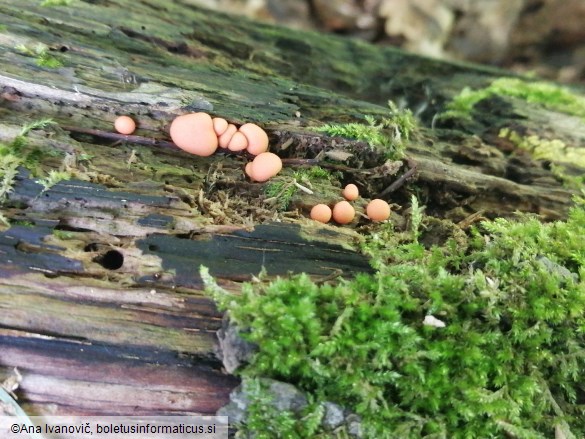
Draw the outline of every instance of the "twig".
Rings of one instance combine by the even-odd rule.
[[[120,141],[124,141],[137,144],[160,147],[177,150],[180,150],[174,143],[162,140],[141,136],[131,135],[126,135],[109,131],[68,126],[61,126],[64,130],[77,133],[86,134],[98,137]]]
[[[407,171],[389,186],[376,196],[377,198],[381,198],[388,194],[393,192],[400,188],[409,178],[413,176],[417,169],[416,163],[409,160],[410,169]]]
[[[319,278],[314,279],[315,284],[323,284],[329,281],[334,280],[343,275],[343,270],[338,268],[334,270],[329,274]]]
[[[86,134],[107,139],[111,139],[120,142],[125,142],[149,146],[160,147],[177,151],[183,151],[172,142],[164,140],[141,136],[133,135],[126,135],[114,132],[95,129],[91,129],[69,126],[61,126],[64,130],[76,133]],[[228,150],[219,148],[216,153],[237,156],[242,156],[250,159],[254,157],[254,156],[246,151],[233,152]]]
[[[312,190],[300,184],[299,184],[295,179],[294,184],[297,188],[310,195],[313,195],[314,193]]]
[[[300,158],[286,158],[282,160],[283,165],[304,166],[315,166],[317,165],[324,168],[355,174],[378,175],[386,174],[385,169],[389,166],[387,162],[382,165],[372,168],[356,168],[324,161],[319,158],[306,159]]]
[[[284,158],[286,159],[282,159],[283,165],[288,165],[311,166],[318,165],[323,166],[327,164],[325,163],[324,163],[319,159],[316,158],[312,159],[290,158]]]
[[[461,229],[465,229],[472,225],[473,223],[487,219],[482,214],[486,211],[483,209],[480,210],[470,215],[464,219],[457,223],[457,224]]]

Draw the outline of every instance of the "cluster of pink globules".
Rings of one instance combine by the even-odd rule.
[[[172,121],[169,131],[172,140],[177,147],[191,154],[204,157],[208,157],[215,153],[218,148],[224,148],[234,152],[246,151],[256,157],[246,165],[245,172],[253,181],[264,182],[276,175],[282,168],[282,160],[275,154],[268,152],[269,139],[265,131],[257,125],[252,123],[247,123],[239,127],[229,123],[224,118],[212,118],[208,113],[197,112],[178,116]],[[135,121],[128,116],[119,116],[115,122],[115,127],[118,132],[128,135],[133,133],[136,127]]]

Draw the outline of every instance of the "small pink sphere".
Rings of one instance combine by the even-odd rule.
[[[317,204],[311,209],[310,216],[313,220],[323,223],[328,223],[332,216],[332,211],[330,207],[325,204]]]
[[[342,194],[346,200],[351,201],[356,200],[359,196],[359,192],[358,187],[354,184],[348,184],[344,189],[342,193]]]
[[[117,132],[126,135],[131,135],[135,131],[136,127],[136,123],[131,117],[127,116],[120,116],[114,121],[114,126]]]

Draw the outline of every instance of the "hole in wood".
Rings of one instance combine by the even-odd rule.
[[[99,256],[94,259],[94,262],[96,262],[106,269],[113,270],[119,269],[123,265],[124,261],[124,257],[122,253],[116,250],[109,250],[104,254]]]

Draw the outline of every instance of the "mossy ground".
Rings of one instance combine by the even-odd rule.
[[[247,330],[245,337],[259,346],[259,351],[241,374],[247,378],[266,376],[290,382],[308,392],[316,402],[330,399],[361,415],[368,438],[484,438],[495,437],[542,438],[557,435],[576,438],[585,435],[585,391],[580,374],[585,368],[585,203],[581,198],[567,220],[546,224],[531,216],[482,223],[467,235],[466,241],[451,239],[442,246],[424,247],[424,217],[418,207],[411,229],[399,233],[386,223],[370,235],[364,248],[377,271],[374,275],[357,275],[353,280],[318,284],[304,275],[244,285],[241,296],[229,295],[210,283],[211,294],[239,326]],[[338,437],[334,434],[315,430],[307,437],[306,421],[292,417],[271,438]],[[243,432],[260,434],[269,412],[266,403],[263,410],[253,410],[247,425],[241,426]],[[428,326],[423,323],[428,315],[444,323],[444,327]]]

